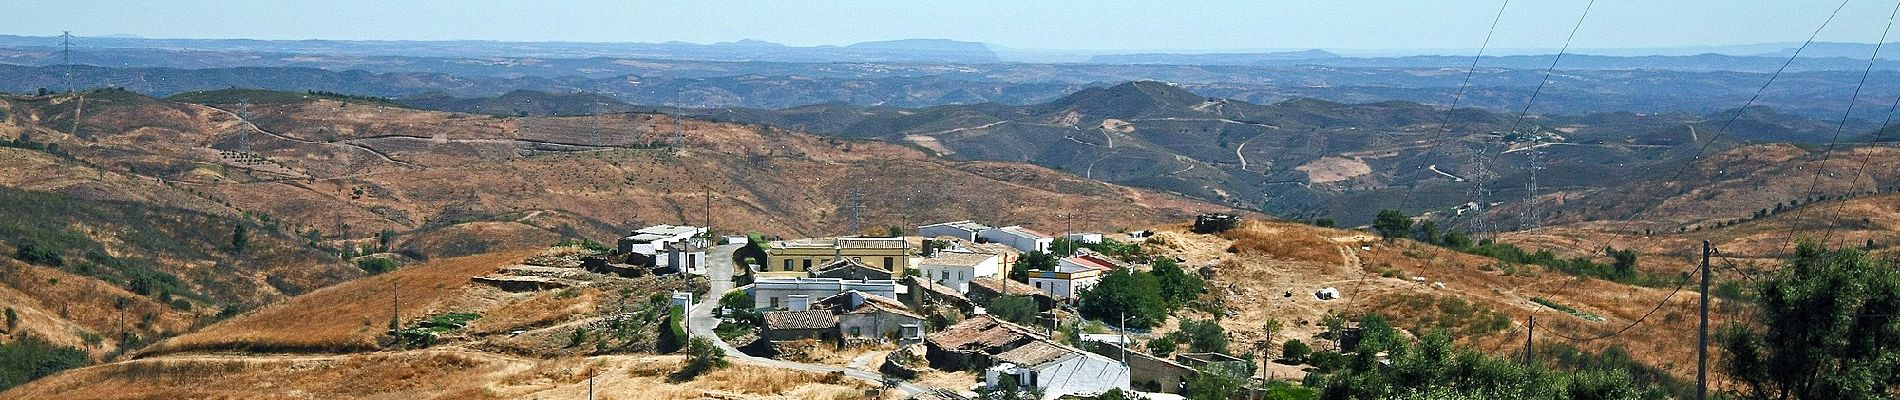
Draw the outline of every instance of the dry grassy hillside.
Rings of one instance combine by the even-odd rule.
[[[29,384],[0,394],[2,399],[69,398],[108,399],[185,398],[304,399],[356,398],[373,399],[479,399],[586,398],[591,373],[597,399],[657,400],[695,398],[747,399],[859,399],[875,388],[864,382],[839,376],[771,368],[742,364],[712,372],[688,382],[671,382],[666,378],[684,363],[682,356],[601,356],[584,358],[532,359],[455,349],[342,355],[298,356],[166,356],[74,370]]]
[[[155,354],[195,351],[232,351],[266,353],[289,352],[352,352],[376,350],[384,346],[378,341],[387,338],[391,311],[399,311],[410,318],[434,313],[444,299],[460,293],[468,286],[470,277],[484,274],[534,254],[530,251],[444,259],[332,286],[265,307],[148,348],[144,353]]]
[[[1470,255],[1408,240],[1384,241],[1368,233],[1281,222],[1247,222],[1242,228],[1216,235],[1194,234],[1177,225],[1150,239],[1148,248],[1188,259],[1188,266],[1212,266],[1215,275],[1209,286],[1231,315],[1220,320],[1237,348],[1248,349],[1263,338],[1264,322],[1274,318],[1286,326],[1273,337],[1275,349],[1284,340],[1296,338],[1326,349],[1330,342],[1314,337],[1325,329],[1322,322],[1328,315],[1384,314],[1396,325],[1418,335],[1430,329],[1445,329],[1460,341],[1495,354],[1510,355],[1520,351],[1528,317],[1536,316],[1540,341],[1569,344],[1592,351],[1618,346],[1637,354],[1636,359],[1679,376],[1693,376],[1695,365],[1678,362],[1693,357],[1695,296],[1689,291],[1678,293],[1640,327],[1606,340],[1569,340],[1560,336],[1582,339],[1609,334],[1643,317],[1672,292],[1671,288],[1646,288],[1593,279],[1587,280],[1533,266],[1509,266],[1490,258]],[[1593,322],[1531,301],[1541,297],[1603,318]],[[1329,286],[1343,292],[1340,300],[1318,301],[1313,292]]]
[[[1803,203],[1823,197],[1834,198],[1900,191],[1900,170],[1889,167],[1900,161],[1900,149],[1884,144],[1841,145],[1830,153],[1823,147],[1810,148],[1777,143],[1741,146],[1712,154],[1692,164],[1678,176],[1676,166],[1661,171],[1664,175],[1653,180],[1638,180],[1606,188],[1551,192],[1539,197],[1553,212],[1547,217],[1551,223],[1568,223],[1592,221],[1641,221],[1637,228],[1660,232],[1709,227],[1716,222],[1749,218],[1757,211],[1774,209],[1778,204]],[[1523,205],[1506,201],[1497,211],[1497,215],[1517,215]],[[1676,181],[1658,182],[1674,176]]]
[[[1101,183],[1018,163],[947,163],[910,148],[881,142],[829,139],[767,127],[684,120],[653,114],[619,114],[594,117],[511,118],[426,111],[314,98],[253,104],[198,95],[211,106],[159,101],[120,91],[86,93],[85,108],[72,107],[78,97],[14,98],[0,104],[12,117],[2,132],[35,131],[40,140],[61,142],[77,156],[116,172],[143,175],[202,194],[235,210],[271,216],[299,233],[313,230],[327,239],[363,239],[385,228],[403,232],[477,220],[515,220],[565,234],[610,235],[630,226],[659,223],[704,223],[709,191],[714,225],[791,236],[847,233],[852,197],[862,198],[863,227],[904,226],[933,220],[973,218],[1007,224],[1051,225],[1058,221],[1051,209],[1088,209],[1097,215],[1086,228],[1103,229],[1149,225],[1223,207]],[[77,112],[79,136],[67,133]],[[564,218],[541,222],[543,213],[556,213]]]

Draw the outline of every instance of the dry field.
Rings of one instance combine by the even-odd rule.
[[[1153,241],[1164,255],[1178,255],[1188,260],[1187,267],[1213,266],[1216,272],[1209,289],[1222,300],[1230,316],[1220,319],[1237,351],[1247,351],[1263,337],[1265,321],[1280,320],[1284,327],[1273,335],[1274,354],[1283,340],[1297,338],[1324,350],[1332,344],[1315,336],[1325,330],[1322,321],[1329,315],[1356,315],[1375,312],[1388,316],[1396,326],[1420,335],[1432,328],[1445,328],[1462,342],[1501,356],[1520,350],[1528,317],[1537,316],[1540,341],[1568,343],[1593,351],[1620,345],[1644,362],[1682,376],[1693,376],[1694,364],[1679,361],[1693,358],[1695,295],[1690,290],[1678,293],[1640,326],[1610,340],[1570,341],[1561,335],[1580,339],[1607,334],[1645,316],[1670,293],[1672,288],[1646,288],[1599,280],[1583,280],[1537,267],[1500,266],[1494,259],[1463,254],[1407,240],[1384,242],[1362,232],[1314,227],[1295,223],[1256,221],[1217,236],[1187,233],[1184,226],[1170,226]],[[1532,297],[1540,297],[1604,317],[1605,321],[1593,322],[1534,303]],[[1342,291],[1342,300],[1318,301],[1313,292],[1329,287]],[[1190,311],[1186,318],[1211,318]],[[1157,330],[1164,333],[1176,325],[1172,323]]]
[[[360,352],[380,349],[379,338],[385,337],[393,310],[399,310],[406,321],[434,313],[442,301],[465,290],[470,284],[470,278],[522,260],[534,252],[514,252],[445,259],[356,280],[322,289],[253,311],[189,334],[160,343],[144,351],[146,356],[180,352],[231,351],[259,353],[316,352]]]
[[[667,378],[684,364],[682,356],[603,356],[582,358],[528,359],[449,348],[416,351],[314,356],[256,356],[172,355],[72,370],[0,394],[5,399],[60,398],[117,399],[170,398],[323,399],[340,398],[385,399],[559,399],[586,398],[590,374],[597,399],[657,399],[714,398],[743,399],[859,399],[876,389],[868,384],[840,376],[736,364],[687,382],[672,382]]]

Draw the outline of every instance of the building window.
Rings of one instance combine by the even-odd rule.
[[[887,270],[894,271],[894,257],[883,257],[883,267]]]
[[[810,259],[805,259],[802,264],[803,268],[803,270],[808,271],[811,269],[812,265],[812,260]]]
[[[783,271],[793,271],[793,267],[794,265],[793,260],[788,259],[783,261]]]
[[[775,309],[779,307],[780,303],[780,298],[776,297],[772,297],[769,299],[770,303],[770,307]]]
[[[850,335],[854,336],[862,336],[860,327],[850,327],[849,332],[850,330]]]
[[[942,271],[941,272],[942,280],[949,280],[950,278],[950,274],[948,270],[944,270]]]
[[[1042,289],[1043,287],[1042,282],[1038,281],[1033,283],[1037,289]]]

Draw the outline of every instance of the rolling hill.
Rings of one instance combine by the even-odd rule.
[[[1544,193],[1614,187],[1678,168],[1706,144],[1717,151],[1752,142],[1816,142],[1831,138],[1835,125],[1759,107],[1710,115],[1609,113],[1581,115],[1532,115],[1520,122],[1517,116],[1464,108],[1448,113],[1440,107],[1404,102],[1349,104],[1301,98],[1264,105],[1198,95],[1178,85],[1156,82],[1131,82],[1109,87],[1086,89],[1047,103],[1023,106],[987,104],[919,108],[861,107],[833,103],[776,110],[722,109],[688,111],[713,119],[793,127],[845,137],[877,139],[926,149],[941,157],[963,160],[995,160],[1034,163],[1092,179],[1177,193],[1185,196],[1292,217],[1332,217],[1352,224],[1368,222],[1371,210],[1390,208],[1416,213],[1448,210],[1475,201],[1479,152],[1485,156],[1487,190],[1493,203],[1525,197],[1532,153],[1537,155],[1539,186]],[[1847,129],[1863,129],[1866,123],[1851,120]],[[1716,144],[1713,132],[1729,127]]]

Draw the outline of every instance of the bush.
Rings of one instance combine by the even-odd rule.
[[[386,272],[391,271],[400,267],[400,263],[393,259],[382,257],[372,257],[360,259],[355,264],[360,268],[372,275],[380,274]]]
[[[32,335],[24,335],[19,339],[8,343],[0,344],[0,390],[5,390],[36,379],[69,369],[85,366],[90,362],[87,353],[80,349],[58,346]]]
[[[64,261],[59,249],[51,248],[30,240],[25,240],[16,244],[17,248],[15,258],[28,263],[52,267],[59,267],[64,265]]]
[[[999,296],[985,306],[987,311],[996,316],[1017,324],[1034,325],[1036,315],[1039,311],[1037,305],[1033,299],[1027,296]]]
[[[1283,344],[1282,354],[1281,358],[1290,362],[1297,363],[1302,363],[1312,352],[1312,348],[1300,340],[1289,340]]]
[[[1147,346],[1150,353],[1164,357],[1173,353],[1177,348],[1178,344],[1171,336],[1161,336],[1147,342]]]

